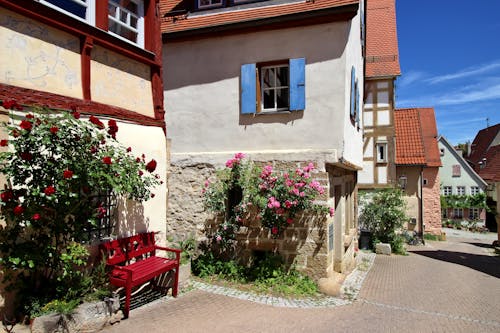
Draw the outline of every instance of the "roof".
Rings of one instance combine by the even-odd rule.
[[[366,77],[371,78],[393,76],[397,76],[401,74],[399,59],[396,17],[395,0],[367,0],[366,17]]]
[[[441,136],[439,136],[438,141],[448,149],[451,153],[455,159],[464,169],[478,184],[482,189],[486,188],[487,184],[474,170],[470,165],[455,148],[445,137]]]
[[[500,123],[486,128],[479,131],[474,140],[471,147],[471,152],[468,159],[472,164],[476,172],[485,180],[489,181],[500,182]]]
[[[275,18],[294,14],[313,13],[318,11],[350,5],[359,4],[359,0],[332,0],[310,1],[280,1],[274,0],[225,8],[208,10],[191,13],[189,11],[192,6],[190,2],[186,0],[160,0],[161,26],[162,33],[169,34],[207,28],[213,28],[233,24],[245,22],[250,23],[265,19]]]
[[[407,109],[396,109],[394,115],[395,122],[396,150],[396,165],[423,165],[429,167],[440,167],[441,163],[439,150],[437,142],[437,129],[434,112],[434,108],[411,108]]]

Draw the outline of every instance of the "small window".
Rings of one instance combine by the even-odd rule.
[[[40,3],[69,15],[73,17],[87,22],[92,25],[95,24],[95,0],[40,0]]]
[[[424,186],[428,184],[428,179],[423,179],[423,184]]]
[[[454,208],[453,211],[453,218],[463,218],[463,208]]]
[[[457,186],[457,195],[465,195],[465,186]]]
[[[214,7],[222,5],[222,0],[197,0],[198,2],[198,8],[205,8]]]
[[[452,194],[452,187],[450,186],[444,186],[443,189],[443,194],[446,196],[448,196]]]
[[[452,177],[460,177],[461,175],[461,169],[460,165],[452,165]]]
[[[143,34],[144,27],[143,18],[144,14],[143,1],[135,0],[109,0],[108,7],[108,16],[109,32],[121,38],[139,45],[142,47],[144,43],[143,38]]]
[[[448,218],[448,210],[447,208],[443,208],[442,211],[442,218]]]
[[[386,163],[387,161],[387,143],[385,142],[380,142],[376,144],[377,158],[377,163]]]
[[[470,208],[469,211],[469,219],[474,220],[478,220],[480,217],[480,212],[479,208]]]
[[[480,193],[480,188],[477,186],[471,186],[470,191],[471,191],[471,195],[475,195]]]
[[[272,66],[268,66],[260,68],[261,98],[261,108],[262,112],[268,112],[288,110],[289,108],[289,68],[287,64],[286,65]]]
[[[282,62],[255,64],[245,64],[241,66],[241,93],[240,97],[242,114],[270,113],[288,111],[301,111],[305,110],[305,58],[297,58]]]
[[[440,156],[444,156],[445,154],[445,150],[446,149],[442,148],[440,150]]]

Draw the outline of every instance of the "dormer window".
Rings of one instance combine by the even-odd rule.
[[[198,6],[198,8],[208,8],[212,7],[221,6],[222,4],[222,0],[197,0]]]

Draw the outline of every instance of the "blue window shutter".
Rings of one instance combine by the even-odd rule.
[[[256,64],[246,64],[241,66],[241,114],[251,114],[256,113]]]
[[[360,103],[361,105],[360,99],[359,86],[357,81],[356,80],[355,88],[356,94],[355,99],[356,97],[356,101],[355,116],[356,122],[359,126],[360,116]]]
[[[290,111],[305,110],[305,58],[299,58],[295,59],[289,59],[290,79]]]
[[[354,65],[351,70],[351,80],[350,99],[351,99],[350,106],[350,115],[352,119],[355,119],[356,105],[356,89],[355,70]]]
[[[199,0],[194,0],[194,10],[198,10],[199,9],[198,2],[199,4]]]

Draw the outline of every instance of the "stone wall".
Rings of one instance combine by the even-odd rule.
[[[268,229],[262,227],[257,217],[257,212],[253,212],[247,217],[237,233],[237,250],[238,258],[243,262],[248,262],[256,251],[268,251],[276,253],[282,256],[288,265],[294,264],[297,268],[316,280],[327,275],[328,270],[333,270],[333,255],[329,248],[328,226],[333,223],[333,219],[325,215],[321,216],[310,213],[305,213],[300,216],[278,237],[274,238]],[[205,231],[215,230],[217,224],[223,220],[204,210],[202,192],[205,180],[210,179],[215,179],[215,166],[210,164],[185,164],[179,163],[170,165],[168,182],[169,192],[167,218],[167,236],[179,241],[193,234],[198,241],[206,240]],[[318,202],[326,205],[329,199],[328,172],[315,170],[312,175],[325,189],[325,193],[317,198]],[[258,165],[272,164],[275,170],[293,170],[298,167],[305,167],[309,162],[274,161],[272,162],[254,162]]]
[[[441,234],[441,214],[440,191],[439,168],[424,168],[423,174],[424,182],[426,179],[426,183],[423,187],[423,214],[425,227],[424,232],[439,235]]]

